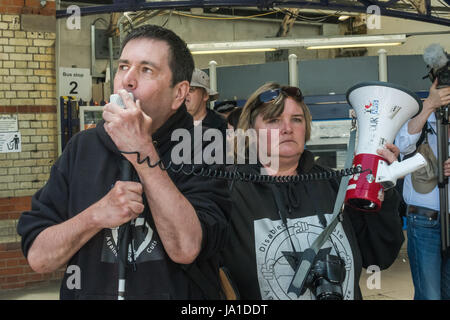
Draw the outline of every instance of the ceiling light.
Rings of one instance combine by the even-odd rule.
[[[369,35],[347,36],[328,37],[306,38],[276,38],[260,40],[239,41],[231,42],[221,42],[199,43],[188,44],[188,48],[191,50],[192,54],[203,54],[233,52],[244,52],[267,51],[271,51],[279,49],[294,48],[303,47],[311,49],[327,48],[360,47],[375,46],[398,45],[406,41],[406,34],[394,34],[392,35]]]
[[[395,46],[403,44],[400,42],[394,42],[392,43],[372,43],[350,44],[344,45],[340,44],[336,45],[330,45],[312,46],[306,48],[309,50],[320,49],[324,49],[345,48],[361,48],[365,47],[386,46]]]
[[[338,20],[343,21],[344,21],[350,18],[350,16],[346,15],[343,15],[339,16]]]
[[[214,50],[196,51],[192,51],[190,52],[194,55],[207,54],[228,53],[234,53],[253,52],[260,52],[275,51],[278,49],[272,48],[256,48],[252,49],[237,49],[223,50],[217,49],[219,50]]]

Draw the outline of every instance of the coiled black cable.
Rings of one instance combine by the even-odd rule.
[[[142,160],[139,152],[128,152],[119,150],[120,153],[127,154],[137,154],[137,163],[141,164],[145,162],[151,168],[159,167],[162,170],[166,171],[170,170],[175,173],[181,173],[186,175],[190,175],[220,179],[224,179],[230,181],[238,181],[256,183],[294,183],[334,179],[355,174],[360,174],[368,171],[372,173],[371,169],[362,170],[360,166],[353,168],[346,168],[339,170],[333,170],[302,174],[291,176],[277,176],[263,175],[239,171],[231,171],[207,168],[190,164],[190,165],[183,163],[177,165],[170,161],[166,167],[160,159],[153,164],[148,156],[143,159]],[[189,171],[186,171],[187,166],[191,167]]]

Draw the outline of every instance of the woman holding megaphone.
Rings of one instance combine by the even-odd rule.
[[[330,222],[339,186],[339,179],[327,180],[298,181],[294,183],[252,183],[237,181],[230,185],[233,204],[231,216],[231,237],[223,256],[225,265],[231,272],[242,299],[362,299],[359,283],[362,267],[374,270],[386,269],[393,263],[404,240],[401,222],[398,213],[399,196],[395,189],[386,190],[380,212],[368,214],[346,206],[331,234],[326,239],[311,262],[311,267],[298,295],[289,289],[301,261],[307,259],[311,252],[310,247]],[[293,176],[305,174],[314,174],[330,170],[315,163],[313,154],[305,148],[305,143],[309,140],[311,132],[311,116],[299,88],[281,86],[275,83],[268,83],[256,90],[245,104],[237,128],[247,131],[253,129],[259,134],[265,134],[267,143],[265,149],[269,151],[276,150],[279,163],[277,171],[260,161],[256,164],[241,165],[237,170],[257,175],[264,166],[269,176]],[[390,163],[396,160],[399,150],[392,144],[386,144],[386,148],[377,153]]]

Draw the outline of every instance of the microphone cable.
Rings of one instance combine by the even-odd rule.
[[[231,171],[207,168],[199,165],[182,163],[178,165],[174,164],[171,160],[165,167],[161,159],[152,164],[150,159],[147,155],[143,160],[139,152],[128,152],[119,150],[120,153],[127,154],[137,154],[137,161],[139,164],[146,163],[151,168],[159,167],[162,170],[167,171],[169,170],[175,173],[181,173],[187,175],[220,179],[224,179],[232,182],[237,181],[257,183],[294,183],[333,179],[356,174],[360,174],[368,171],[372,173],[371,169],[362,170],[362,167],[347,168],[336,170],[325,170],[320,172],[308,173],[291,176],[271,176],[238,171]]]

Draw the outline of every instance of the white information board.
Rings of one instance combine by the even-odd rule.
[[[17,132],[18,130],[18,121],[17,114],[13,114],[9,115],[10,114],[6,115],[0,115],[0,132]]]
[[[90,73],[90,69],[84,68],[59,68],[59,96],[75,96],[78,100],[81,99],[89,102],[92,98],[92,79]]]
[[[9,115],[0,115],[0,153],[21,152],[21,135],[18,129],[18,119],[17,114],[13,114]]]

